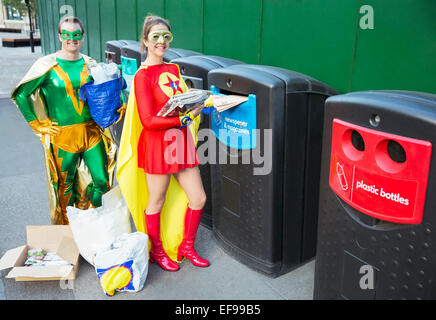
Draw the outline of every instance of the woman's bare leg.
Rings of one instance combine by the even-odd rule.
[[[166,193],[170,182],[171,175],[162,175],[146,174],[149,197],[146,211],[146,215],[159,213],[164,205]]]
[[[189,202],[189,207],[194,210],[198,210],[203,209],[206,202],[206,194],[204,190],[199,170],[196,166],[192,168],[187,168],[178,172],[174,174],[174,176],[186,194],[188,198]]]

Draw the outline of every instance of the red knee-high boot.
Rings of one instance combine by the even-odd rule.
[[[150,262],[156,262],[164,269],[168,271],[175,271],[179,270],[179,265],[175,262],[170,259],[164,250],[161,239],[160,234],[160,212],[156,214],[146,215],[146,223],[148,235],[152,243],[152,247],[150,253]]]
[[[202,215],[203,209],[199,210],[193,210],[188,206],[186,213],[185,220],[184,237],[182,242],[178,250],[178,261],[181,261],[184,256],[196,266],[201,267],[207,267],[210,263],[206,260],[200,257],[196,252],[194,248],[194,243],[195,239]]]

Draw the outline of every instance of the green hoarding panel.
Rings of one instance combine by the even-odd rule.
[[[88,52],[89,56],[90,56],[98,61],[103,61],[102,47],[101,42],[101,27],[100,16],[99,0],[87,0],[88,34],[87,33],[88,40]]]
[[[47,49],[48,47],[48,53],[52,53],[56,51],[55,46],[55,37],[56,33],[55,31],[56,27],[54,26],[55,24],[53,18],[53,10],[52,1],[50,0],[46,0],[42,2],[44,2],[46,6],[46,14],[45,18],[47,22],[48,44]]]
[[[85,35],[82,47],[82,53],[89,55],[88,43],[89,41],[89,30],[87,20],[87,0],[76,0],[76,15],[81,21],[84,27],[85,31]]]
[[[46,34],[47,36],[46,27],[46,21],[40,19],[41,15],[39,13],[38,15],[39,27],[40,31],[41,51],[43,55],[46,55],[47,54],[46,45],[47,47],[47,43]],[[43,7],[44,5],[42,0],[36,2],[38,7],[37,6],[38,13],[43,12],[43,11],[45,8]]]
[[[107,41],[113,40],[117,39],[116,30],[117,23],[116,20],[115,4],[115,0],[106,0],[100,1],[100,5],[101,27],[100,32],[101,30],[101,41],[103,57],[102,58],[102,62],[105,61],[104,53],[105,49],[105,45]]]
[[[345,92],[348,90],[352,61],[358,10],[359,6],[359,0],[313,0],[309,1],[263,1],[263,20],[260,55],[262,64],[280,66],[309,75],[331,85],[341,92]]]
[[[58,20],[66,13],[62,9],[63,5],[70,5],[84,24],[86,35],[82,52],[104,62],[105,43],[110,40],[121,39],[139,40],[144,18],[149,14],[163,16],[171,22],[175,38],[171,46],[235,59],[250,63],[278,66],[307,74],[324,82],[344,93],[350,91],[373,89],[398,89],[424,91],[436,93],[433,76],[436,72],[436,18],[435,0],[398,0],[394,2],[382,0],[250,0],[234,1],[230,0],[76,0],[38,0],[43,55],[60,49],[57,31]],[[365,14],[358,11],[368,5],[374,10],[374,29],[361,28],[361,21]]]
[[[53,27],[54,31],[54,37],[55,51],[57,51],[61,49],[61,42],[59,41],[57,28],[60,21],[60,16],[61,18],[59,7],[59,2],[57,1],[51,1],[53,10],[53,23],[54,23]]]
[[[137,25],[136,23],[137,19],[136,14],[136,0],[115,0],[116,8],[117,30],[117,39],[122,40],[136,40],[137,29]]]
[[[249,63],[258,63],[258,58],[261,12],[261,0],[239,0],[241,1],[225,0],[218,1],[212,0],[204,0],[204,53],[210,55],[218,55],[243,61]]]
[[[199,52],[203,52],[203,39],[202,35],[203,27],[203,0],[187,0],[183,1],[175,0],[167,0],[165,5],[166,17],[170,22],[174,36],[174,40],[171,44],[172,47],[178,48],[182,48]]]
[[[436,93],[436,83],[435,79],[436,71],[436,2],[432,0],[397,0],[394,7],[390,2],[382,0],[369,0],[364,2],[373,8],[366,8],[360,15],[355,59],[353,71],[351,90],[384,89],[399,89]],[[368,21],[371,17],[371,10],[373,14],[373,29]]]
[[[165,0],[137,0],[137,8],[136,13],[137,17],[137,32],[136,37],[134,40],[138,41],[142,32],[143,25],[145,17],[149,15],[155,15],[164,17],[165,16],[164,12],[165,8]]]

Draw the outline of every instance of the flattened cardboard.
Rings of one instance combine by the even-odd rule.
[[[27,255],[28,248],[27,244],[7,251],[0,260],[0,270],[8,269],[23,264]]]

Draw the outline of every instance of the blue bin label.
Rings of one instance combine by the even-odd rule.
[[[222,143],[232,148],[243,150],[252,149],[256,148],[256,108],[256,95],[251,94],[246,102],[223,112],[218,112],[215,108],[211,115],[212,129],[216,137]]]

